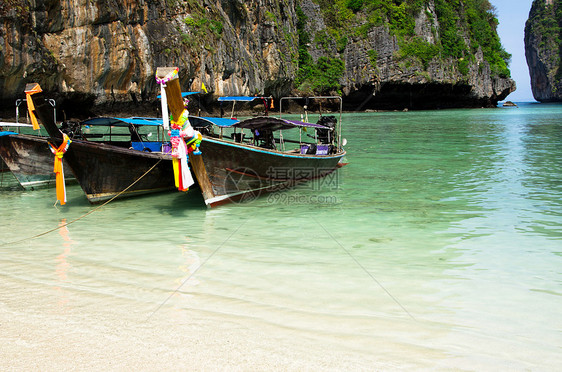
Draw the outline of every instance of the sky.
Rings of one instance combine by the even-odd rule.
[[[510,66],[511,75],[512,79],[516,81],[517,90],[509,95],[506,99],[511,101],[520,102],[535,101],[532,94],[530,86],[530,76],[525,57],[524,42],[524,33],[525,23],[528,18],[531,7],[532,0],[490,0],[490,2],[496,9],[499,22],[498,31],[502,44],[508,53],[512,54],[512,58]]]

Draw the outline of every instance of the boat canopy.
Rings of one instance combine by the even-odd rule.
[[[219,97],[218,100],[220,102],[226,101],[227,102],[250,102],[256,99],[259,99],[268,98],[270,97],[252,96],[228,96],[224,97]]]
[[[81,125],[102,126],[129,126],[129,124],[143,126],[160,126],[163,124],[163,120],[159,118],[135,117],[126,118],[106,117],[97,117],[82,122]],[[239,122],[239,120],[227,118],[207,117],[189,116],[189,120],[194,127],[215,125],[219,127],[230,127]]]
[[[239,120],[235,119],[228,118],[208,117],[189,116],[189,120],[194,127],[206,126],[215,125],[222,128],[231,127],[235,124],[239,122]]]
[[[245,119],[231,126],[235,128],[252,129],[250,130],[259,129],[269,129],[273,131],[278,130],[283,130],[287,129],[307,127],[311,128],[328,129],[330,128],[319,124],[309,123],[304,122],[295,120],[291,120],[273,117],[254,117],[256,118]]]
[[[181,96],[184,98],[191,95],[199,94],[202,92],[183,92],[182,91]],[[161,99],[161,95],[157,95],[157,99]]]
[[[104,117],[97,117],[90,119],[86,120],[81,123],[82,125],[99,126],[127,126],[131,125],[150,126],[162,126],[163,122],[162,119],[157,118],[135,117],[126,118]]]
[[[273,131],[307,127],[307,128],[324,129],[330,129],[330,128],[320,124],[302,122],[302,121],[265,116],[251,118],[240,121],[236,119],[226,118],[210,117],[188,116],[193,127],[206,127],[214,125],[220,128],[264,129],[269,129]],[[130,125],[139,126],[163,126],[163,120],[159,118],[137,117],[122,118],[110,117],[96,117],[82,122],[81,125],[98,126],[119,126],[126,127]]]

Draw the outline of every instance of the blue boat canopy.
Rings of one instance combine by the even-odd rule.
[[[250,102],[256,99],[261,99],[268,98],[270,97],[252,96],[254,97],[248,96],[228,96],[226,97],[219,97],[218,99],[219,103],[221,101],[225,101],[232,102],[230,101],[239,102]]]
[[[227,127],[231,127],[235,124],[239,122],[239,120],[235,119],[228,118],[208,117],[189,116],[190,123],[195,127],[207,126],[214,125],[220,127],[226,128]]]
[[[200,94],[202,92],[182,92],[181,94],[184,99],[187,95],[188,96],[196,94]],[[161,95],[157,95],[157,98],[160,99],[161,99]]]
[[[86,120],[81,123],[82,125],[99,126],[128,126],[131,124],[135,125],[154,126],[162,126],[163,122],[162,119],[156,118],[134,117],[126,118],[104,117],[98,117]]]
[[[159,118],[135,117],[126,118],[106,117],[97,117],[82,122],[81,125],[102,126],[127,126],[131,125],[148,126],[163,126],[163,120]],[[239,122],[238,120],[229,118],[207,117],[189,116],[190,123],[195,127],[215,125],[219,127],[230,127]]]
[[[18,133],[10,131],[0,131],[0,136],[15,135],[19,134]]]

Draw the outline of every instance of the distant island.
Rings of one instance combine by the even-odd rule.
[[[516,89],[508,67],[510,56],[502,46],[496,30],[498,23],[494,7],[486,0],[466,0],[459,2],[440,0],[372,0],[281,0],[277,2],[232,0],[227,2],[178,1],[140,2],[91,0],[87,7],[76,9],[73,2],[57,2],[9,0],[0,5],[0,103],[11,110],[15,99],[21,98],[26,83],[37,82],[57,101],[59,109],[70,115],[86,116],[120,107],[130,107],[136,113],[140,107],[155,108],[157,90],[153,75],[158,66],[178,66],[182,72],[181,86],[185,90],[202,91],[201,105],[211,107],[218,96],[259,94],[270,96],[334,94],[344,96],[345,110],[392,109],[425,109],[459,107],[494,107]]]

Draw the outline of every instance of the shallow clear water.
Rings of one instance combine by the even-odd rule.
[[[250,203],[228,205],[207,211],[198,197],[174,192],[113,202],[63,228],[31,240],[19,241],[72,221],[93,210],[77,185],[68,188],[68,205],[54,207],[54,189],[0,192],[1,233],[0,244],[0,369],[57,368],[221,369],[348,370],[424,369],[441,370],[560,370],[562,366],[562,124],[562,106],[533,104],[518,108],[348,114],[343,117],[349,164],[332,177],[279,194],[265,195]]]

